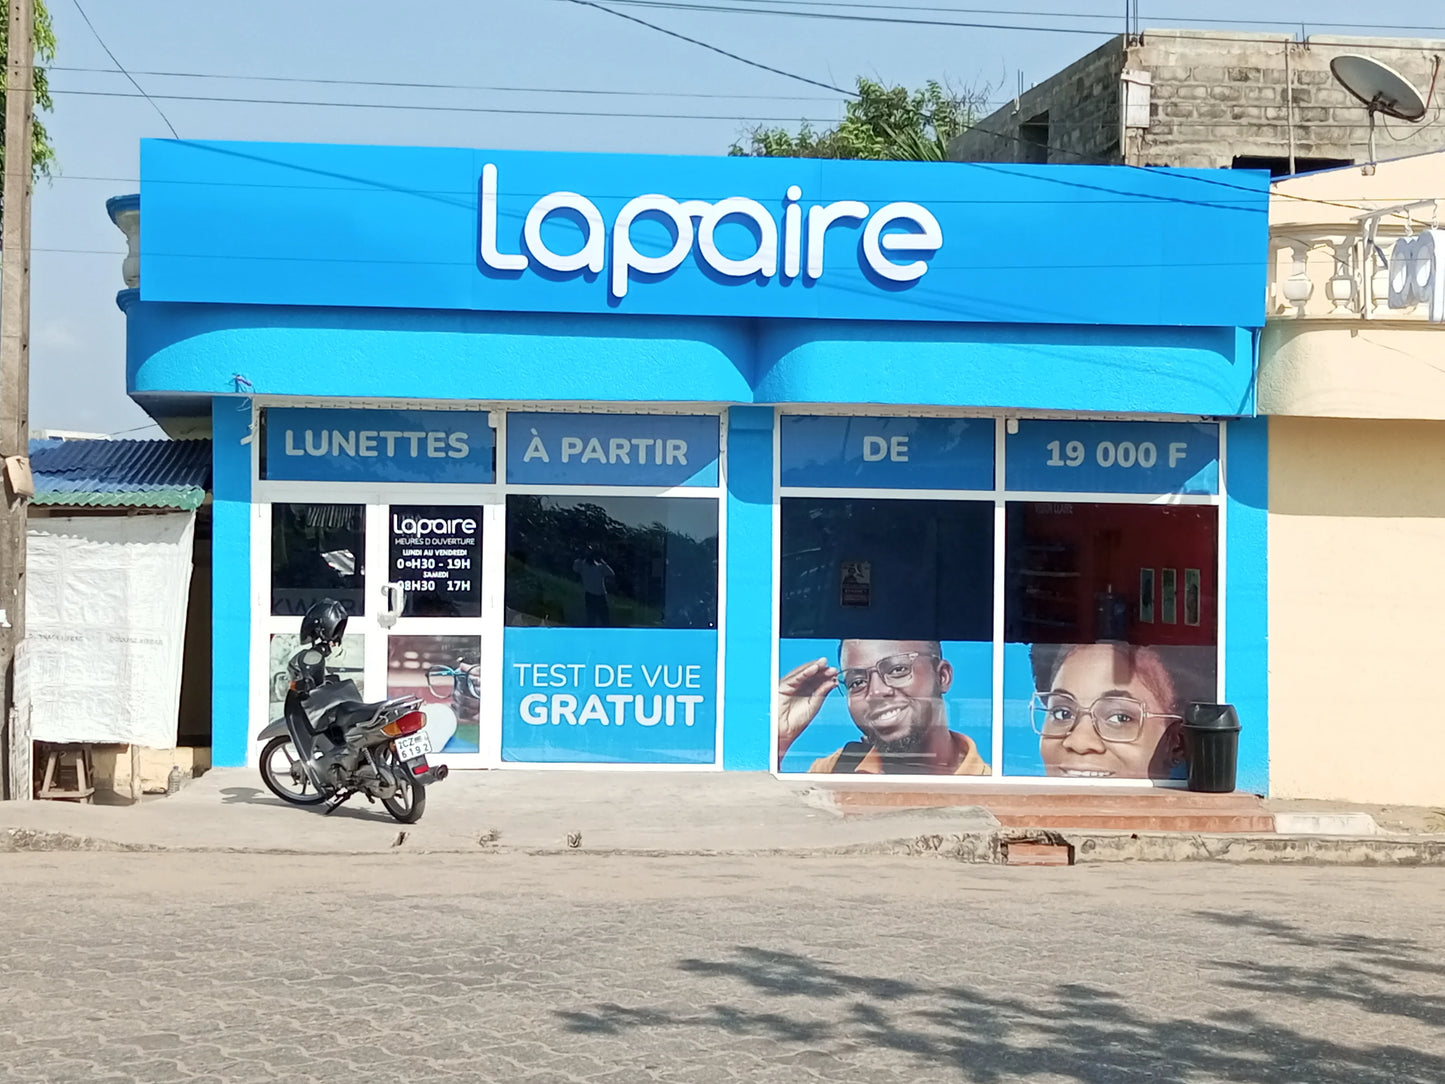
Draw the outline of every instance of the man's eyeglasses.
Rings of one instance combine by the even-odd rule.
[[[462,696],[479,699],[480,693],[476,669],[465,665],[459,668],[442,665],[437,665],[428,669],[426,676],[427,685],[432,694],[443,700],[452,698],[454,691],[459,685]]]
[[[1127,697],[1103,697],[1084,708],[1068,693],[1036,693],[1031,698],[1031,719],[1034,731],[1044,738],[1061,739],[1069,735],[1086,715],[1090,718],[1099,737],[1106,742],[1125,744],[1137,741],[1142,732],[1144,722],[1148,717],[1181,720],[1183,716],[1149,711],[1141,701]]]
[[[847,695],[859,695],[867,691],[872,675],[876,673],[888,688],[902,688],[912,680],[917,659],[939,660],[939,656],[917,652],[907,652],[884,657],[870,667],[853,667],[841,669],[837,676],[837,682]]]

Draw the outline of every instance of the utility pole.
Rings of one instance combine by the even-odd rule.
[[[25,643],[26,531],[28,476],[29,321],[33,95],[33,0],[9,0],[4,133],[3,221],[0,225],[0,366],[0,458],[3,462],[3,505],[0,509],[0,611],[0,673],[3,677],[3,711],[0,720],[4,733],[4,798],[28,801],[32,796],[32,748]]]

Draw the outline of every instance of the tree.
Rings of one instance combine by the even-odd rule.
[[[974,123],[986,102],[992,87],[959,91],[931,79],[921,89],[912,91],[902,86],[888,87],[859,76],[857,98],[847,103],[845,118],[834,128],[816,131],[805,121],[796,133],[783,128],[756,127],[746,134],[746,144],[733,143],[729,155],[746,156],[883,160],[946,161],[948,141]]]
[[[35,106],[37,115],[32,126],[32,166],[36,178],[50,176],[56,157],[47,131],[38,116],[39,112],[52,110],[53,104],[48,88],[47,72],[38,62],[34,71]],[[42,0],[34,0],[34,47],[36,61],[45,62],[55,59],[56,41],[50,16]],[[0,13],[0,116],[3,116],[5,68],[8,58],[8,18]],[[4,162],[3,126],[0,126],[0,170]]]

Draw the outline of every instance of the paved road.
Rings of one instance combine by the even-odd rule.
[[[958,866],[942,860],[765,860],[395,855],[355,859],[209,855],[0,855],[0,1082],[327,1082],[790,1082],[1279,1082],[1283,1084],[1438,1084],[1445,1079],[1445,964],[1436,944],[1445,928],[1445,871],[1146,866],[1019,870]]]

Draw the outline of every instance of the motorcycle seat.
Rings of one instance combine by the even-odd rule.
[[[387,701],[367,702],[348,701],[337,705],[330,713],[331,718],[327,721],[328,725],[334,725],[346,730],[353,726],[367,722],[376,717],[379,710]]]

